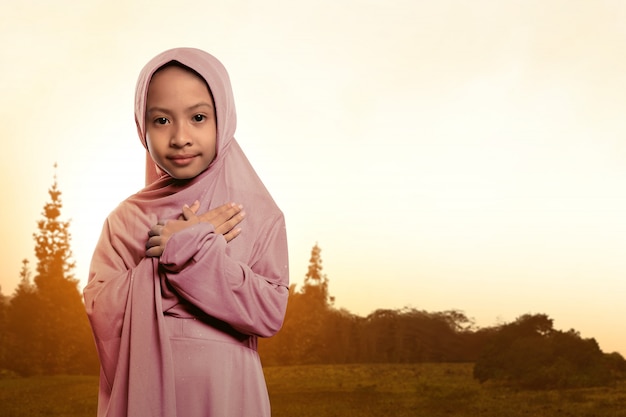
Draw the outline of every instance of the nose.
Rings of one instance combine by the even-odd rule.
[[[175,147],[181,148],[190,144],[191,144],[191,138],[187,126],[183,123],[174,123],[174,129],[172,129],[172,135],[170,139],[170,146]]]

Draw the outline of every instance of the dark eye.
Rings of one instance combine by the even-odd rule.
[[[201,114],[198,114],[193,116],[193,120],[196,122],[201,122],[205,120],[206,118],[205,116]]]
[[[167,118],[163,117],[158,117],[160,118],[156,118],[154,122],[155,122],[155,124],[165,125],[166,124],[169,122]]]

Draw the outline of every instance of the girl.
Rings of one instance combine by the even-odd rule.
[[[101,365],[98,411],[100,417],[145,417],[270,416],[269,401],[257,349],[257,337],[267,337],[276,333],[282,325],[288,296],[288,258],[284,217],[261,182],[234,138],[236,118],[233,96],[227,71],[215,57],[197,49],[179,48],[166,51],[152,59],[142,70],[137,84],[135,100],[135,119],[139,136],[150,157],[146,188],[121,203],[107,218],[92,260],[88,283],[84,290],[85,304],[95,338]]]

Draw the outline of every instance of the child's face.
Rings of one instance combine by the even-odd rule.
[[[146,108],[146,139],[149,152],[160,168],[176,179],[191,179],[206,170],[216,156],[216,117],[211,94],[204,81],[193,73],[177,66],[169,66],[155,73],[151,80],[148,88]]]

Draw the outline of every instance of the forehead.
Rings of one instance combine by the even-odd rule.
[[[163,96],[177,96],[181,97],[185,95],[204,95],[208,94],[213,102],[213,97],[207,82],[196,72],[188,68],[181,65],[168,65],[158,69],[152,76],[148,84],[147,101],[151,101],[156,98],[166,98]]]
[[[148,84],[148,89],[154,84],[159,82],[166,77],[170,83],[172,79],[173,80],[185,79],[189,80],[194,79],[208,86],[208,84],[205,79],[196,72],[189,68],[181,65],[167,65],[162,67],[155,71],[150,80]]]
[[[199,72],[192,68],[177,61],[173,60],[163,65],[155,70],[152,76],[153,78],[157,74],[171,68],[178,69],[185,71],[194,75],[201,80],[206,83],[205,79]]]

